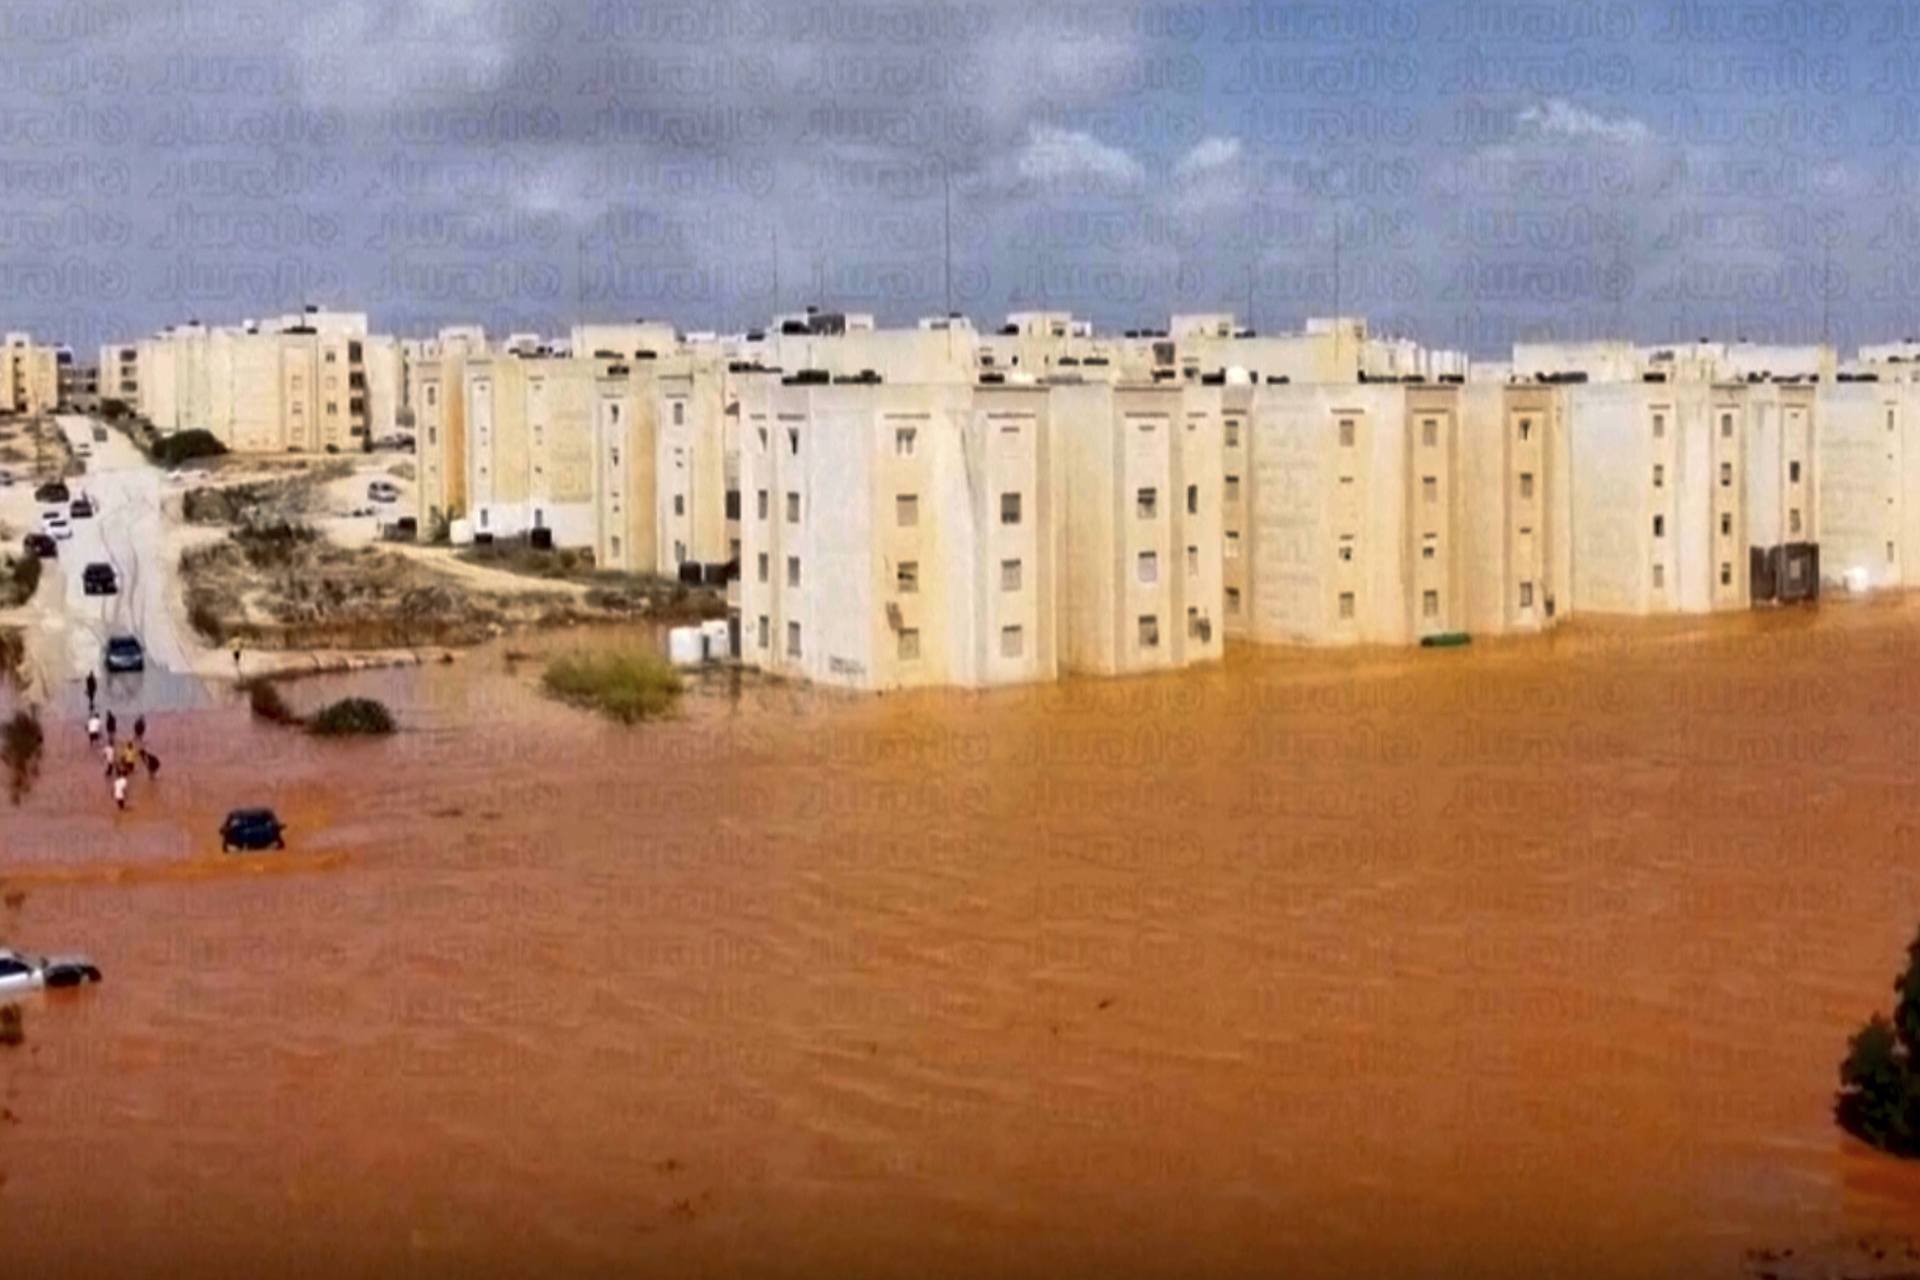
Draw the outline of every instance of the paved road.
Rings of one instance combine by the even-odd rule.
[[[67,482],[75,495],[88,494],[98,507],[94,518],[73,520],[73,538],[61,542],[54,569],[36,597],[30,619],[31,647],[53,706],[70,711],[85,708],[81,684],[88,670],[98,671],[107,689],[109,705],[152,709],[204,705],[211,699],[193,670],[196,650],[186,632],[176,585],[177,555],[161,510],[168,482],[121,433],[109,431],[105,443],[93,440],[93,420],[81,415],[61,415],[56,421],[71,442],[91,448],[87,474]],[[107,637],[123,633],[137,635],[147,650],[147,671],[108,677],[100,664]],[[82,589],[83,568],[94,561],[112,564],[120,583],[117,595],[88,597]]]

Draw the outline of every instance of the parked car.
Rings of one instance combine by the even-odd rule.
[[[14,484],[14,479],[11,473],[5,470],[0,470],[0,487],[10,487]]]
[[[106,427],[95,424],[92,429],[92,437],[95,442],[104,443],[108,440],[108,433]]]
[[[72,501],[69,508],[70,514],[73,519],[91,518],[95,513],[95,509],[89,498],[83,496]]]
[[[65,484],[58,481],[49,481],[42,484],[35,489],[35,500],[46,504],[70,502],[71,497],[70,492]]]
[[[144,649],[137,637],[123,634],[110,637],[104,650],[104,666],[108,672],[138,672],[144,670]]]
[[[102,981],[102,974],[89,956],[75,954],[49,957],[42,961],[41,970],[43,985],[48,989],[64,989]]]
[[[92,562],[84,567],[82,578],[83,592],[87,595],[110,595],[117,594],[117,579],[113,566],[104,562]]]
[[[42,513],[42,532],[53,538],[61,540],[69,539],[73,536],[70,522],[66,512],[61,510],[55,510]]]
[[[57,557],[57,542],[43,532],[33,532],[26,535],[24,542],[24,551],[41,559],[48,559]]]
[[[397,501],[400,496],[398,488],[389,481],[381,480],[375,480],[368,485],[367,495],[370,500],[380,503],[391,503]]]
[[[37,966],[33,964],[31,958],[10,949],[0,948],[0,997],[39,989],[43,984],[44,980]]]
[[[219,829],[223,852],[235,849],[245,850],[282,849],[286,848],[283,834],[287,827],[277,817],[273,810],[265,808],[250,808],[231,811]]]

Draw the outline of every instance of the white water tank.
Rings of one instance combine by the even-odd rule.
[[[669,662],[676,667],[696,667],[702,665],[705,656],[702,629],[696,626],[673,627],[668,634]]]
[[[450,544],[456,546],[470,545],[473,540],[473,528],[471,520],[462,518],[450,521],[448,527]]]
[[[1858,594],[1866,592],[1869,587],[1869,578],[1868,571],[1863,567],[1852,567],[1845,571],[1843,577],[1847,590],[1851,593]]]

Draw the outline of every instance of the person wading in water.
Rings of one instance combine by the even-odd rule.
[[[97,689],[97,679],[94,673],[89,670],[85,682],[85,690],[90,713],[95,709]]]

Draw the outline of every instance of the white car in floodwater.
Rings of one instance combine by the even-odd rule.
[[[99,969],[86,956],[33,957],[10,949],[0,948],[0,998],[42,989],[71,987],[102,980]]]

